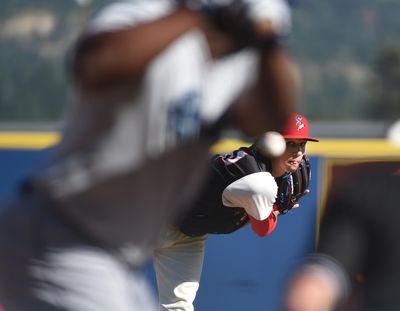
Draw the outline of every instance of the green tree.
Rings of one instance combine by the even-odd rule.
[[[399,87],[400,83],[400,44],[388,44],[381,49],[374,64],[374,76],[371,80],[369,89],[370,91],[370,96],[368,102],[368,116],[372,118],[377,119],[392,121],[400,118],[400,91]]]

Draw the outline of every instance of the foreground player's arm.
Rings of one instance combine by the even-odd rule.
[[[296,82],[294,65],[282,47],[277,46],[272,48],[260,48],[259,52],[262,58],[262,62],[259,71],[258,79],[255,84],[240,97],[237,103],[232,109],[232,117],[246,134],[253,137],[268,131],[273,130],[279,131],[282,125],[285,124],[288,117],[293,112],[297,96],[297,82]]]
[[[84,89],[94,90],[128,81],[134,81],[141,77],[142,74],[149,62],[168,46],[172,42],[187,31],[202,24],[203,20],[202,15],[197,12],[184,8],[178,8],[170,14],[150,22],[146,22],[119,30],[103,32],[83,37],[78,44],[76,51],[76,55],[73,64],[73,76],[77,85]]]
[[[186,32],[195,28],[207,33],[207,29],[213,29],[214,24],[200,12],[182,7],[177,7],[169,15],[150,21],[127,25],[121,30],[108,31],[85,36],[81,39],[77,47],[72,71],[75,83],[81,89],[90,91],[103,90],[113,86],[139,81],[148,64],[172,42]],[[254,46],[247,42],[244,46],[251,46],[257,50],[260,55],[261,63],[258,78],[254,85],[241,95],[234,107],[229,114],[234,123],[248,136],[254,136],[259,135],[269,130],[278,130],[292,111],[296,97],[296,85],[293,73],[293,65],[284,50],[277,45],[262,44]],[[268,2],[262,1],[248,2],[250,10],[256,12],[255,25],[260,23],[275,26],[270,28],[260,27],[262,31],[255,38],[264,41],[263,35],[267,36],[267,42],[274,34],[274,30],[283,28],[279,24],[285,24],[288,18],[284,4],[284,1],[275,1],[274,7],[263,7]],[[219,43],[224,37],[229,40],[236,36],[236,32],[220,35]],[[229,26],[236,26],[240,29],[244,23],[239,23],[237,19],[233,19]],[[265,16],[258,17],[259,12],[265,12]],[[122,19],[122,24],[126,24],[126,20]],[[214,44],[210,43],[211,51]]]

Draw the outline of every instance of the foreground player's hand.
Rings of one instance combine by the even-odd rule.
[[[273,36],[285,36],[290,32],[291,24],[291,16],[289,7],[286,1],[282,0],[190,0],[178,0],[179,3],[191,8],[202,12],[221,30],[237,38],[242,43],[249,44],[250,42],[254,44],[257,40],[261,40]]]

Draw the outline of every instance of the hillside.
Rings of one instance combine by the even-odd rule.
[[[387,53],[400,54],[400,21],[396,15],[400,7],[400,2],[393,0],[378,1],[364,0],[346,1],[342,0],[328,1],[304,0],[301,5],[294,13],[294,27],[290,45],[300,64],[304,78],[303,109],[315,119],[372,119],[377,118],[384,119],[389,117],[384,115],[376,114],[375,101],[378,92],[384,92],[389,93],[399,101],[400,93],[388,84],[382,86],[385,90],[378,90],[370,84],[376,85],[383,79],[394,79],[397,85],[400,81],[398,73],[387,78],[387,68],[375,68],[387,57]],[[400,74],[400,62],[394,61],[390,66]],[[400,116],[400,100],[392,115]],[[385,105],[385,98],[379,98],[382,110]],[[392,107],[392,103],[387,104]]]
[[[293,33],[289,39],[288,44],[301,70],[303,78],[303,91],[301,103],[301,110],[308,114],[313,120],[342,119],[387,118],[371,112],[375,101],[381,101],[380,93],[384,94],[388,91],[369,86],[381,78],[375,67],[383,50],[390,46],[394,58],[400,50],[396,45],[399,41],[400,21],[396,15],[400,8],[400,2],[393,0],[371,1],[373,0],[333,1],[303,0],[293,11]],[[2,0],[0,5],[0,121],[52,121],[60,119],[64,107],[67,90],[67,78],[64,65],[67,53],[89,14],[106,1],[94,1],[90,9],[83,9],[76,4],[86,0],[71,1],[37,0],[33,2],[26,0]],[[395,110],[391,113],[400,116],[400,103],[388,104]],[[383,83],[381,87],[386,88],[387,83]],[[398,75],[394,74],[393,79],[397,79]]]

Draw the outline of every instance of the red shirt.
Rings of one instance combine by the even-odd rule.
[[[252,228],[252,229],[258,236],[263,237],[264,237],[271,233],[275,228],[277,224],[277,218],[273,212],[271,212],[271,213],[268,218],[267,218],[263,220],[258,220],[248,214],[250,221]]]

